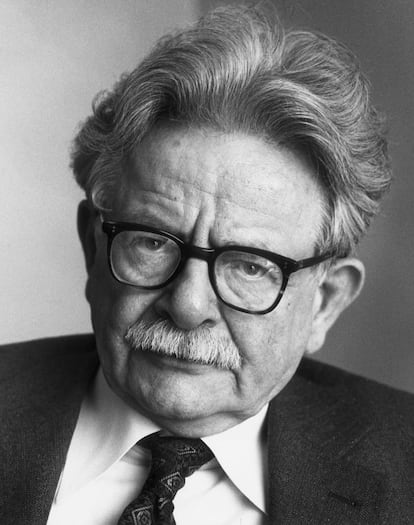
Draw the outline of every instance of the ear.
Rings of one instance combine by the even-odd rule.
[[[97,213],[86,199],[80,202],[78,209],[77,222],[78,234],[82,245],[88,274],[89,274],[95,260],[96,250],[96,246],[94,230]]]
[[[348,258],[338,259],[330,268],[325,271],[321,278],[313,303],[313,319],[311,332],[306,349],[308,353],[313,353],[320,349],[324,343],[328,331],[335,322],[339,316],[358,296],[363,286],[365,277],[365,270],[364,266],[360,260],[350,257]]]

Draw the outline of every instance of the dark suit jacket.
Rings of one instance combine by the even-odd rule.
[[[385,387],[325,365],[303,360],[298,372],[288,385],[271,403],[267,419],[268,443],[268,508],[270,524],[318,525],[365,524],[414,524],[414,396]],[[0,347],[0,525],[45,525],[77,418],[81,401],[98,365],[93,336],[70,336]]]

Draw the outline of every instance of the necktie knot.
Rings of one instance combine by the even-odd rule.
[[[152,454],[152,465],[149,477],[147,483],[152,486],[152,490],[160,497],[168,498],[172,500],[178,490],[184,486],[186,477],[190,475],[208,461],[214,457],[209,448],[199,439],[183,438],[172,436],[160,436],[158,432],[145,438],[139,442],[139,445],[150,450]]]
[[[140,494],[124,511],[117,525],[132,524],[136,525],[165,524],[174,525],[175,523],[172,513],[174,508],[172,501],[178,490],[184,486],[186,478],[214,457],[210,449],[199,439],[170,436],[162,436],[157,432],[146,437],[138,442],[141,447],[151,450],[152,456],[152,463],[149,475]]]

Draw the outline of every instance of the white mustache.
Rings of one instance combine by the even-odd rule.
[[[229,370],[236,371],[241,368],[242,360],[236,346],[229,337],[213,335],[212,331],[205,327],[199,327],[190,331],[184,331],[177,328],[169,321],[164,319],[151,322],[140,320],[129,327],[124,339],[133,350],[149,351],[176,358]]]

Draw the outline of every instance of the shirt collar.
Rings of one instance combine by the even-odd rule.
[[[256,415],[223,432],[202,438],[205,443],[210,447],[223,470],[237,488],[255,505],[265,513],[265,470],[266,446],[264,428],[264,423],[268,406],[266,404]]]
[[[159,430],[158,426],[130,407],[112,391],[107,382],[100,367],[91,388],[87,393],[82,403],[79,416],[68,452],[65,466],[58,492],[58,499],[82,487],[105,472],[112,465],[121,458],[141,439],[147,435]]]
[[[128,405],[111,390],[100,367],[96,377],[82,404],[78,420],[67,455],[66,464],[58,491],[58,499],[62,498],[85,485],[102,474],[117,461],[123,457],[140,439],[161,429],[157,425]],[[221,467],[232,482],[252,503],[265,513],[264,440],[262,429],[267,410],[267,404],[258,414],[223,432],[202,438],[212,451]]]

